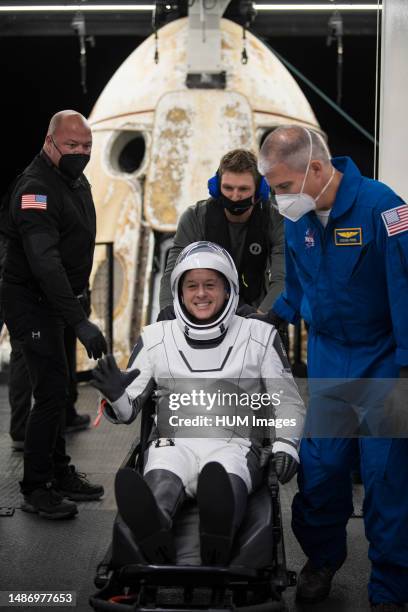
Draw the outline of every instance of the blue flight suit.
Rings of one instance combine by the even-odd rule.
[[[286,257],[286,287],[273,306],[274,312],[293,324],[301,317],[309,324],[308,351],[308,368],[309,384],[313,385],[313,379],[372,379],[373,385],[399,376],[399,367],[408,365],[408,231],[396,223],[392,213],[380,214],[405,204],[387,185],[362,176],[350,157],[332,159],[333,165],[343,174],[326,229],[312,211],[295,223],[285,219]],[[305,437],[302,441],[300,452],[299,492],[293,502],[292,528],[305,553],[315,568],[327,565],[337,569],[346,556],[346,524],[353,510],[350,471],[356,464],[360,447],[362,477],[365,488],[364,517],[372,570],[369,585],[369,598],[372,603],[391,602],[408,602],[408,439],[375,438]]]

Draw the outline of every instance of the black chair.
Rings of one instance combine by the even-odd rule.
[[[237,610],[241,612],[268,612],[287,609],[280,594],[288,587],[296,583],[296,573],[287,571],[280,508],[278,479],[273,475],[261,487],[251,494],[244,520],[235,539],[231,561],[228,566],[202,566],[199,551],[199,527],[198,510],[195,500],[186,502],[176,517],[173,528],[177,559],[176,564],[162,565],[153,565],[146,562],[135,541],[131,532],[118,514],[114,522],[112,542],[98,567],[94,582],[99,591],[89,599],[91,605],[96,611],[119,612],[182,612],[200,610]],[[151,397],[142,410],[140,437],[134,443],[121,467],[129,467],[142,472],[144,452],[150,435],[155,406]]]

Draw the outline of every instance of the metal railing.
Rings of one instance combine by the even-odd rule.
[[[91,294],[91,318],[100,328],[106,339],[109,353],[113,353],[114,341],[114,328],[113,324],[114,312],[114,253],[113,242],[97,242],[95,252],[94,262],[97,266],[96,272],[93,280]],[[90,374],[89,366],[83,366],[82,359],[78,359],[77,376],[79,381],[84,381],[89,380]]]

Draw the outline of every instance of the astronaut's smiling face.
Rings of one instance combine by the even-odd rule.
[[[186,272],[182,282],[182,300],[185,308],[196,320],[203,321],[213,319],[217,316],[228,296],[222,276],[216,271],[209,269],[195,269]]]

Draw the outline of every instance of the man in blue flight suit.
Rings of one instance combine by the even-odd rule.
[[[312,398],[310,432],[316,432],[315,425],[323,423],[321,418],[314,420],[313,386],[318,389],[324,379],[344,379],[359,381],[385,395],[393,383],[392,379],[408,376],[408,206],[388,187],[380,182],[363,177],[351,159],[343,157],[331,160],[326,146],[320,135],[298,126],[286,126],[277,129],[268,136],[261,149],[259,168],[274,190],[280,213],[285,217],[286,263],[286,287],[268,314],[270,320],[283,319],[294,324],[301,316],[309,326],[308,349],[308,372]],[[353,511],[350,472],[355,465],[360,450],[362,476],[365,488],[364,517],[372,569],[368,588],[371,607],[376,610],[399,610],[408,599],[408,439],[386,437],[355,437],[340,426],[336,434],[336,414],[331,432],[320,430],[319,437],[303,438],[300,452],[299,493],[294,497],[292,527],[308,559],[299,577],[297,599],[306,602],[320,602],[329,595],[332,578],[346,558],[346,524]],[[365,419],[372,434],[378,436],[376,402],[369,392],[364,403],[372,401],[372,413],[366,412]],[[319,417],[329,414],[334,405],[330,402],[318,405]],[[354,402],[354,393],[340,397],[339,402],[345,406]],[[362,386],[345,386],[359,394]]]

